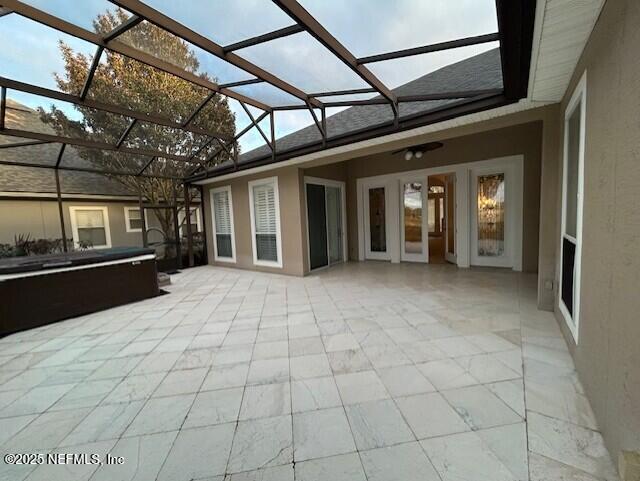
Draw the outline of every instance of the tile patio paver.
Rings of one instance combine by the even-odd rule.
[[[294,414],[293,421],[293,431],[296,442],[294,448],[294,458],[297,462],[317,458],[322,458],[338,454],[342,454],[357,451],[348,422],[343,407],[327,409]]]
[[[497,270],[458,269],[447,265],[348,263],[302,278],[206,266],[186,270],[173,276],[167,295],[0,338],[0,452],[60,452],[109,451],[126,459],[122,466],[78,466],[54,471],[45,466],[0,466],[0,480],[53,479],[62,472],[66,481],[172,480],[221,481],[385,481],[490,479],[494,481],[537,481],[562,478],[615,481],[614,467],[608,455],[553,314],[535,310],[535,276]]]
[[[392,400],[382,400],[346,406],[346,411],[358,451],[389,446],[410,441],[415,441],[415,437]]]

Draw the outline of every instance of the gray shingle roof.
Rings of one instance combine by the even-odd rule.
[[[392,90],[399,96],[421,95],[457,91],[496,89],[502,88],[502,78],[500,50],[496,48],[437,70]],[[328,138],[335,137],[366,128],[371,128],[393,121],[393,112],[387,104],[354,106],[326,118]],[[286,151],[322,140],[320,134],[315,124],[299,130],[276,140],[276,151]],[[445,100],[401,103],[399,109],[400,118],[416,115],[459,101],[455,100]],[[246,162],[268,156],[271,152],[267,144],[240,155],[239,162]]]
[[[56,193],[55,175],[53,169],[0,165],[0,192],[49,193]],[[70,194],[115,195],[135,195],[122,184],[103,175],[84,172],[66,171],[60,171],[61,192]],[[36,145],[0,149],[0,159],[15,162],[55,166],[61,145],[57,143],[44,143]],[[10,99],[7,99],[6,117],[13,127],[28,131],[53,134],[53,129],[41,121],[36,111]],[[70,165],[96,168],[78,154],[78,150],[71,146],[65,148],[64,164]],[[5,145],[29,140],[0,135],[0,145]]]

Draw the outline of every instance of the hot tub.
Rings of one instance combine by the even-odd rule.
[[[62,254],[9,258],[0,260],[0,336],[69,318],[152,297],[159,293],[154,249],[132,248],[112,248],[100,250],[81,251]]]

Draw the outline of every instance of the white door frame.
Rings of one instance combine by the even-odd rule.
[[[466,268],[470,266],[470,215],[469,182],[471,170],[486,167],[497,168],[514,167],[520,180],[516,184],[520,186],[519,190],[519,201],[515,208],[516,212],[520,212],[518,221],[520,227],[514,235],[514,259],[513,270],[522,270],[522,189],[523,155],[515,155],[480,161],[448,165],[424,169],[394,173],[357,179],[356,184],[357,189],[358,239],[358,259],[362,261],[366,259],[366,245],[368,218],[366,189],[372,186],[382,186],[395,191],[399,187],[401,179],[422,177],[426,179],[429,175],[455,174],[455,193],[456,203],[455,222],[456,226],[455,245],[456,258],[455,262],[459,267]],[[398,202],[400,196],[396,194],[392,196],[386,195],[386,200],[393,199],[393,206],[387,205],[387,257],[383,260],[400,261],[400,209]]]
[[[307,257],[309,264],[309,271],[315,271],[326,268],[333,265],[330,261],[328,230],[328,215],[326,215],[327,231],[327,265],[312,269],[310,267],[310,251],[309,228],[307,194],[307,184],[322,185],[326,187],[340,188],[341,205],[342,254],[342,258],[341,262],[347,262],[347,254],[348,245],[347,232],[346,205],[346,182],[309,176],[305,176],[304,179],[305,216],[307,248]],[[326,211],[326,190],[325,192],[325,213]]]
[[[448,188],[451,176],[453,179],[454,191],[454,195],[456,195],[455,191],[457,190],[456,179],[455,173],[447,174],[445,181],[445,213],[447,221],[446,220],[445,243],[445,260],[456,265],[457,259],[457,251],[455,247],[457,236],[456,221],[457,217],[456,212],[456,198],[453,199],[453,214],[454,222],[451,226],[448,221],[449,213],[449,199],[451,195],[450,189]],[[449,251],[449,229],[453,230],[454,246],[454,252],[452,255]]]
[[[522,166],[521,162],[513,162],[509,163],[501,162],[470,169],[469,185],[470,191],[470,264],[476,266],[507,267],[517,271],[522,271],[522,250],[515,247],[522,244],[522,227],[523,223],[522,214],[523,191]],[[505,238],[504,255],[498,257],[478,256],[477,220],[477,177],[484,175],[498,174],[504,172],[505,184]]]
[[[402,261],[429,263],[428,222],[428,178],[423,176],[415,177],[410,176],[408,177],[402,177],[399,182],[399,206],[401,210],[399,214],[400,220],[400,257]],[[422,205],[422,253],[405,253],[405,244],[404,187],[408,183],[421,183],[422,187],[421,195]]]

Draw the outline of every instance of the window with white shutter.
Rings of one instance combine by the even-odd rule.
[[[110,232],[108,222],[108,212],[107,207],[83,206],[81,207],[70,207],[71,220],[72,226],[72,233],[76,247],[83,248],[106,248],[111,246]]]
[[[235,262],[234,241],[233,214],[231,191],[230,185],[220,188],[212,189],[211,196],[212,211],[216,260],[228,261]]]
[[[272,178],[249,182],[249,187],[251,212],[254,259],[254,264],[282,267],[280,229],[280,219],[277,178]]]

